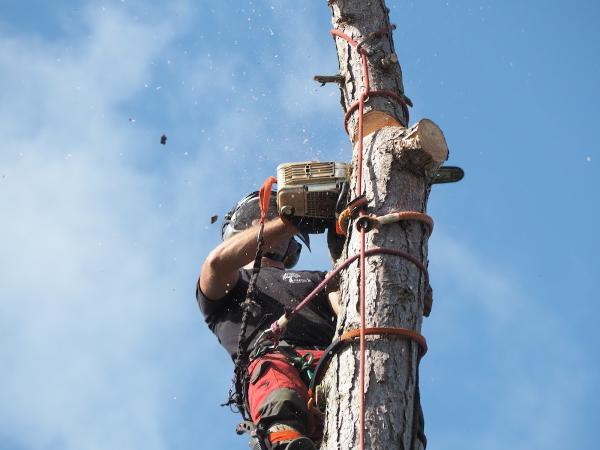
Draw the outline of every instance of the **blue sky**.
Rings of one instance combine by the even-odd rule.
[[[238,198],[255,189],[281,162],[313,159],[349,161],[351,149],[343,130],[337,90],[313,83],[312,75],[336,73],[337,63],[326,2],[243,1],[4,1],[0,2],[0,287],[0,450],[243,449],[248,444],[232,432],[238,418],[223,407],[233,365],[203,323],[194,300],[194,285],[203,256],[219,241],[219,226],[209,224],[212,214],[222,215]],[[411,119],[432,118],[444,131],[451,151],[449,163],[463,166],[467,177],[458,185],[433,187],[428,213],[437,221],[429,253],[435,307],[422,328],[431,348],[421,367],[421,389],[430,449],[536,449],[593,448],[599,424],[598,353],[599,230],[600,152],[596,134],[600,109],[600,4],[589,0],[430,2],[388,1],[407,94],[414,102]],[[328,268],[322,239],[304,256],[300,268]],[[167,146],[158,142],[164,132]]]

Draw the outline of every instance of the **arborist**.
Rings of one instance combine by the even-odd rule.
[[[259,450],[315,450],[322,437],[322,418],[317,410],[308,406],[308,385],[314,369],[325,348],[332,342],[339,305],[338,287],[332,282],[290,322],[276,343],[263,337],[273,322],[300,302],[326,277],[327,272],[290,270],[298,261],[302,247],[297,238],[309,248],[309,233],[313,231],[300,220],[291,221],[278,215],[277,202],[269,187],[268,212],[263,201],[261,225],[261,200],[258,191],[246,196],[225,216],[222,226],[222,242],[210,252],[203,263],[196,290],[197,301],[207,324],[236,364],[235,390],[230,393],[230,404],[236,405],[244,417],[250,419],[239,426],[251,433],[251,448]]]

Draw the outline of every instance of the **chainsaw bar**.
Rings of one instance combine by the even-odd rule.
[[[464,176],[464,172],[462,168],[455,166],[441,166],[435,174],[431,184],[453,183],[462,180]]]

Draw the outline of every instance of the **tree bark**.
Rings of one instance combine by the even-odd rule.
[[[352,199],[358,192],[367,194],[370,212],[379,215],[400,211],[414,211],[425,212],[430,185],[434,173],[449,153],[441,130],[430,120],[422,120],[410,129],[401,126],[407,119],[399,102],[388,97],[369,97],[365,104],[365,137],[363,144],[362,186],[357,190],[358,132],[358,108],[348,120],[348,131],[353,144],[353,178],[351,184]],[[418,345],[408,339],[387,335],[366,337],[365,394],[365,449],[399,449],[412,450],[419,447],[413,440],[413,426],[416,391],[418,387]],[[365,315],[367,327],[400,327],[420,331],[425,298],[428,288],[424,274],[410,261],[391,255],[375,255],[366,261],[366,282]],[[326,401],[325,430],[321,450],[359,449],[359,345],[357,340],[333,357],[321,384],[321,392]],[[389,25],[388,11],[383,0],[330,0],[334,27],[358,42]],[[401,249],[427,265],[427,228],[420,222],[408,221],[386,225],[366,234],[366,248],[380,247]],[[403,96],[402,73],[395,54],[390,32],[370,41],[369,65],[371,90],[388,90]],[[345,81],[340,86],[343,111],[360,98],[365,86],[360,55],[346,40],[335,37],[341,75]],[[340,285],[343,311],[338,318],[337,335],[359,327],[359,266],[355,263],[342,272]],[[360,252],[360,232],[349,226],[343,258]]]

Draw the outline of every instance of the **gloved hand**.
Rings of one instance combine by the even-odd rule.
[[[336,224],[335,220],[328,223],[327,238],[329,253],[333,263],[335,264],[342,254],[347,236],[341,235],[336,234]]]
[[[327,221],[323,219],[301,217],[292,215],[281,215],[282,219],[292,224],[298,229],[300,233],[317,234],[324,233],[327,226]]]

